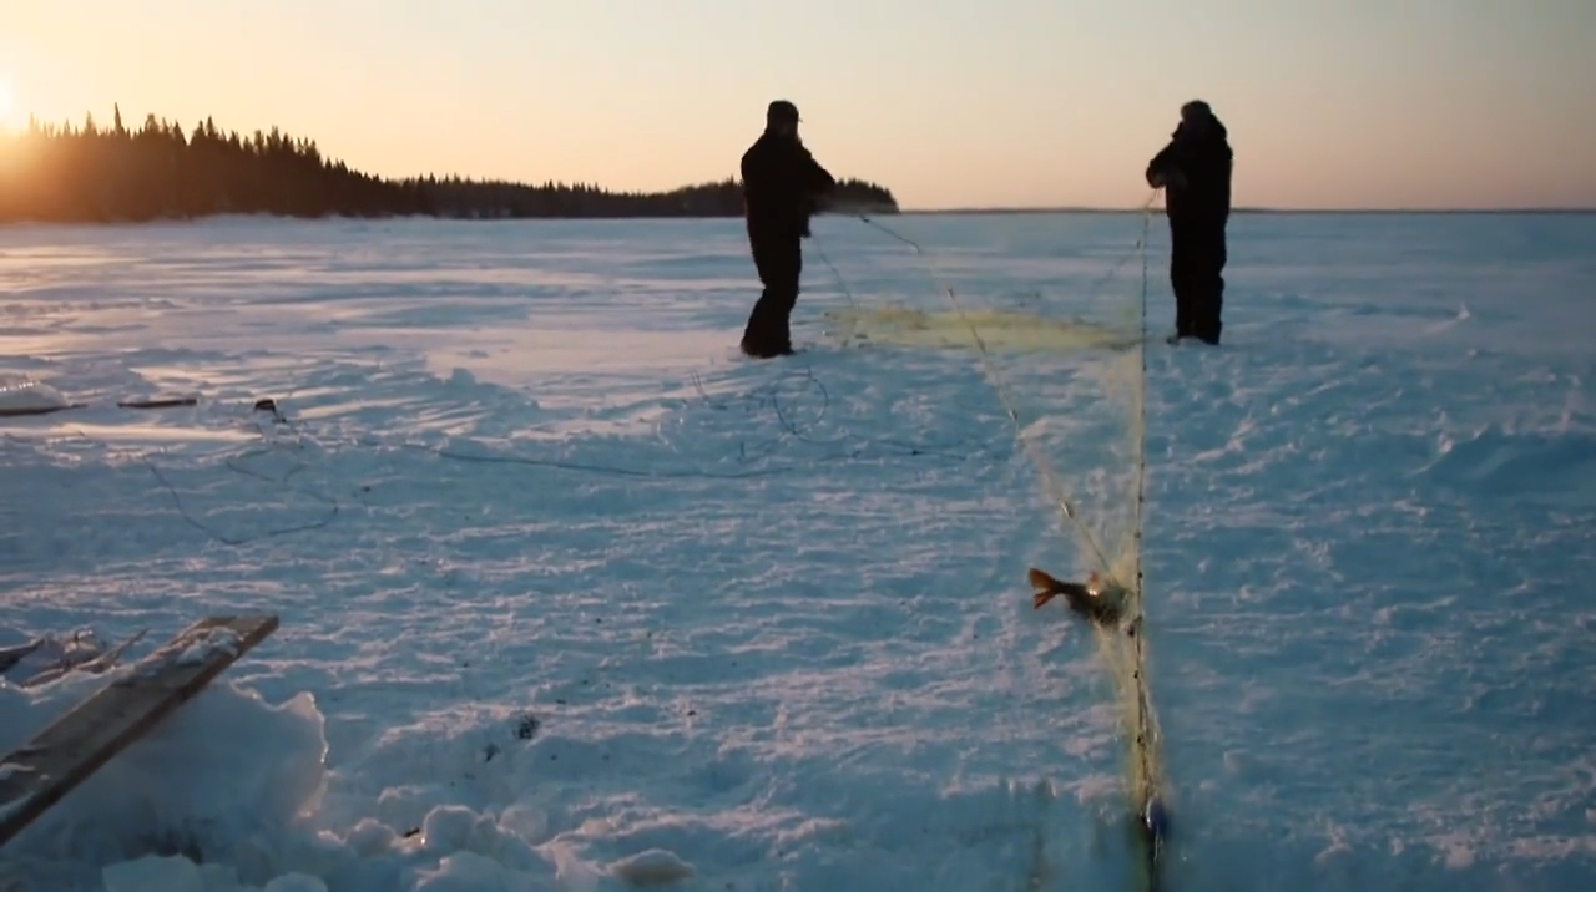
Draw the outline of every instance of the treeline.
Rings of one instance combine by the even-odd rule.
[[[292,217],[354,217],[425,216],[459,219],[556,218],[727,217],[742,215],[742,196],[736,179],[684,187],[668,192],[610,192],[593,185],[552,183],[538,185],[429,176],[393,180],[375,177],[323,156],[313,141],[284,134],[276,128],[245,137],[234,131],[223,132],[210,117],[187,132],[178,124],[150,115],[138,130],[127,129],[117,108],[109,127],[97,124],[91,114],[81,126],[31,123],[24,132],[0,135],[0,222],[139,222],[230,214],[265,214]],[[845,179],[829,204],[851,212],[898,213],[898,204],[888,189],[865,181]]]

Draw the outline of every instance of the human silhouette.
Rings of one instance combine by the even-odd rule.
[[[1181,120],[1169,143],[1152,158],[1145,171],[1149,186],[1166,190],[1166,211],[1171,233],[1170,279],[1176,305],[1176,332],[1168,338],[1171,344],[1190,336],[1209,344],[1218,344],[1222,330],[1223,272],[1228,257],[1226,232],[1230,210],[1233,157],[1226,128],[1204,100],[1192,100],[1181,108]]]
[[[790,334],[790,316],[799,296],[802,265],[801,240],[810,236],[809,222],[822,196],[835,189],[837,182],[803,144],[798,134],[799,111],[791,101],[776,100],[768,105],[765,131],[742,156],[741,167],[746,225],[751,255],[764,290],[750,313],[741,341],[741,350],[749,356],[766,359],[793,353]]]

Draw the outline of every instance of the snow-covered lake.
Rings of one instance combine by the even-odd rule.
[[[817,220],[789,360],[745,361],[734,347],[757,288],[739,222],[285,222],[243,219],[142,227],[0,228],[0,383],[38,382],[83,408],[0,421],[0,646],[88,627],[111,643],[147,628],[134,659],[207,613],[274,611],[279,632],[0,852],[0,885],[23,888],[609,889],[664,873],[686,889],[1134,889],[1140,879],[1125,820],[1128,749],[1114,674],[1091,630],[1058,604],[1033,610],[1027,567],[1075,577],[1093,565],[1064,527],[976,351],[881,331],[862,343],[824,314],[886,305],[947,312],[946,286],[965,308],[1131,319],[1140,307],[1139,215],[886,217],[880,223],[924,246],[929,260],[858,218]],[[1161,731],[1160,770],[1173,825],[1164,878],[1169,889],[1580,889],[1596,876],[1596,444],[1596,215],[1237,215],[1233,225],[1223,346],[1146,345],[1145,681]],[[1086,522],[1116,541],[1129,521],[1135,458],[1121,428],[1134,405],[1103,388],[1132,352],[1073,347],[1031,327],[1032,348],[993,344],[988,357]],[[0,682],[0,747],[12,749],[107,677],[73,674],[30,690]],[[1149,330],[1160,339],[1171,324],[1165,224],[1151,220]],[[188,396],[196,407],[120,410],[116,401]]]

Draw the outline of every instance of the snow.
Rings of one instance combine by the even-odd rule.
[[[0,414],[10,411],[22,411],[46,409],[66,405],[66,399],[59,391],[50,386],[31,381],[8,379],[0,375]]]
[[[0,647],[89,628],[112,644],[149,629],[123,660],[136,661],[203,615],[277,612],[279,630],[0,851],[0,887],[91,890],[876,889],[1116,889],[1135,885],[1118,691],[1090,633],[1061,606],[1032,610],[1027,567],[1079,578],[1086,570],[973,354],[921,334],[861,343],[823,331],[854,303],[947,310],[927,262],[858,219],[819,220],[794,328],[806,354],[769,362],[741,360],[733,346],[757,289],[737,221],[476,223],[219,221],[138,227],[0,229],[0,382],[83,408],[0,424]],[[1570,889],[1596,878],[1596,647],[1584,580],[1596,562],[1596,414],[1589,399],[1596,216],[1238,215],[1233,221],[1224,346],[1147,348],[1146,679],[1160,727],[1170,838],[1166,885],[1180,889]],[[1076,317],[1139,232],[1133,216],[905,216],[882,221],[924,245],[966,304]],[[1055,355],[1001,351],[1006,378],[1086,515],[1109,523],[1118,471],[1091,354],[1062,339]],[[76,669],[32,686],[0,680],[0,748],[12,749],[119,672]],[[1164,224],[1153,221],[1150,313],[1159,338],[1171,319]],[[1114,272],[1104,305],[1135,302],[1136,261]],[[126,411],[117,400],[199,397],[196,407]],[[1019,325],[1010,334],[1034,349],[1054,340]]]
[[[242,638],[234,631],[221,626],[209,629],[195,637],[193,641],[181,647],[176,657],[177,662],[184,666],[199,666],[220,652],[230,657],[236,655]]]

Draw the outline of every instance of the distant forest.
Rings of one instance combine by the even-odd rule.
[[[0,135],[0,222],[103,223],[185,219],[225,214],[263,214],[309,218],[332,216],[359,218],[426,216],[455,219],[596,218],[698,218],[742,216],[742,199],[737,179],[689,186],[666,192],[611,192],[593,185],[552,183],[536,185],[429,175],[396,180],[376,177],[324,157],[313,141],[281,133],[277,128],[246,137],[219,129],[209,117],[187,134],[180,125],[150,115],[136,132],[127,129],[117,108],[110,128],[98,126],[91,113],[80,128],[31,122],[26,131]],[[827,207],[854,213],[899,213],[898,204],[889,189],[857,179],[843,179]]]

